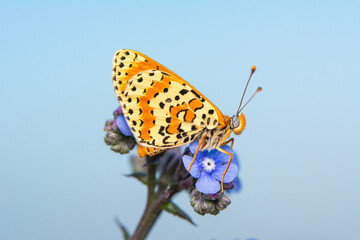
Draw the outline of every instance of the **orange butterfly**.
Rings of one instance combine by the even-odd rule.
[[[212,149],[228,154],[230,158],[221,182],[222,192],[224,178],[233,157],[231,153],[219,148],[229,143],[233,146],[234,138],[228,139],[232,131],[237,135],[241,134],[246,124],[245,116],[241,112],[241,104],[250,79],[256,68],[253,65],[250,77],[245,88],[237,114],[231,117],[222,114],[220,110],[196,89],[178,75],[140,52],[126,49],[122,49],[115,53],[113,61],[113,71],[112,76],[113,84],[116,95],[124,113],[125,118],[139,146],[138,153],[141,158],[147,155],[152,156],[164,150],[188,144],[193,141],[199,140],[199,145],[189,169],[194,161],[199,150]],[[248,103],[261,88],[259,88],[244,106]]]

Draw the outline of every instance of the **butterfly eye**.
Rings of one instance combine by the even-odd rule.
[[[233,129],[232,129],[234,133],[234,134],[238,135],[241,134],[244,129],[246,125],[246,121],[245,117],[243,113],[241,113],[237,120],[238,120],[238,126],[235,125]],[[235,124],[235,121],[234,122]]]

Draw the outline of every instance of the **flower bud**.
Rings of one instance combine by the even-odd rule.
[[[112,150],[121,154],[125,154],[129,152],[129,151],[133,149],[136,144],[136,142],[134,138],[132,137],[127,137],[123,136],[124,138],[120,143],[111,146],[111,150]]]
[[[114,145],[119,144],[122,139],[123,141],[124,136],[122,134],[112,131],[108,131],[110,132],[107,132],[104,139],[106,144],[109,145]]]
[[[123,134],[120,130],[118,126],[117,120],[120,115],[123,120],[123,113],[121,107],[118,107],[113,113],[114,119],[106,121],[104,129],[106,133],[104,140],[107,145],[111,145],[111,150],[123,154],[125,154],[132,150],[136,144],[136,141],[134,137],[130,134],[127,136]],[[123,124],[123,125],[126,124],[125,120]],[[126,127],[128,128],[127,124]]]
[[[216,208],[221,211],[221,210],[225,209],[229,204],[230,206],[231,201],[229,197],[228,198],[225,194],[221,194],[223,195],[217,200],[216,204]]]
[[[205,199],[200,198],[199,201],[194,201],[194,205],[193,207],[194,211],[201,215],[204,215],[208,213],[212,213],[217,211],[215,207],[215,206],[214,202],[205,200]]]
[[[234,186],[233,181],[229,183],[224,183],[223,186],[224,186],[224,190],[229,190],[233,189]]]
[[[112,126],[114,122],[113,120],[107,120],[105,124],[104,131],[107,132],[111,130],[112,128]]]
[[[220,192],[216,194],[204,194],[200,192],[195,188],[190,192],[191,197],[190,202],[190,203],[194,210],[196,212],[201,215],[209,214],[216,215],[222,210],[226,208],[231,202],[231,200],[225,195]]]
[[[119,115],[123,115],[123,112],[121,107],[119,106],[116,110],[114,110],[113,114],[115,120]]]
[[[213,201],[218,199],[219,197],[220,195],[221,197],[221,192],[217,192],[219,193],[211,194],[203,194],[204,199],[208,200],[212,200]]]

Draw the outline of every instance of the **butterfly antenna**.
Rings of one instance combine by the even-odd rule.
[[[263,89],[260,87],[258,87],[258,88],[255,92],[250,98],[239,111],[240,112],[244,109],[246,105],[250,102],[255,95]]]
[[[249,83],[252,76],[256,69],[255,65],[253,65],[251,69],[251,73],[245,87],[240,103],[239,107],[237,111],[237,114],[235,115],[239,116],[239,113],[242,111],[239,109],[243,109],[241,107],[243,99],[247,89]]]

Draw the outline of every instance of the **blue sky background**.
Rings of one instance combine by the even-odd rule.
[[[163,214],[148,239],[230,239],[243,240],[251,237],[261,240],[284,239],[301,240],[305,239],[350,240],[360,239],[360,39],[360,1],[352,1],[176,1],[169,2],[161,1],[117,1],[100,3],[35,1],[37,2],[2,2],[0,10],[0,90],[1,117],[0,122],[0,239],[9,240],[35,239],[39,240],[82,239],[122,239],[112,219],[117,215],[132,232],[141,215],[145,202],[145,186],[123,176],[131,171],[127,158],[114,153],[103,142],[103,125],[118,105],[111,84],[111,66],[113,53],[120,48],[135,49],[153,58],[183,77],[210,99],[226,114],[232,115],[236,111],[251,65],[255,64],[257,69],[250,86],[248,97],[260,84],[264,89],[244,111],[247,121],[246,131],[236,138],[234,147],[241,160],[240,175],[244,190],[231,196],[232,204],[217,216],[201,216],[191,211],[188,194],[184,193],[176,197],[175,202],[186,210],[197,224],[198,228],[167,214]]]

